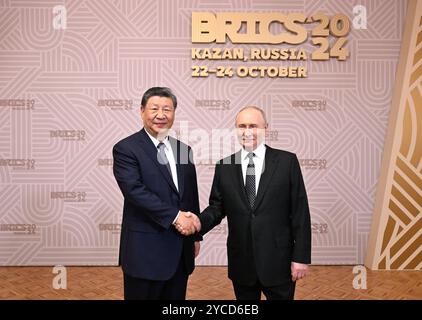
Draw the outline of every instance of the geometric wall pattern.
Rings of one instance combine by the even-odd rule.
[[[391,110],[389,130],[385,147],[384,156],[373,226],[367,260],[368,266],[374,269],[422,269],[422,1],[410,1],[406,22],[407,23],[400,56],[400,61],[396,81],[395,94]]]
[[[265,110],[270,125],[267,140],[270,146],[298,154],[308,194],[312,223],[312,261],[316,264],[363,264],[368,242],[395,77],[408,1],[382,0],[340,1],[334,0],[217,0],[107,0],[46,1],[42,0],[0,0],[0,265],[116,265],[123,200],[112,173],[112,147],[118,140],[142,128],[139,110],[141,94],[151,86],[167,86],[173,89],[179,99],[173,131],[193,147],[197,168],[201,210],[207,205],[216,160],[237,150],[219,151],[221,146],[213,146],[217,155],[208,157],[200,153],[202,143],[194,133],[198,131],[209,133],[216,129],[233,129],[235,113],[245,105],[257,105]],[[286,62],[277,60],[277,65],[305,65],[308,70],[308,78],[192,78],[191,14],[198,11],[221,12],[302,12],[308,17],[320,11],[330,16],[342,12],[353,21],[355,4],[367,9],[367,29],[351,29],[345,46],[351,54],[347,60]],[[224,221],[204,238],[197,265],[226,265],[227,225]],[[421,167],[411,159],[417,156],[412,139],[411,148],[398,157],[396,189],[403,193],[403,181],[416,188]],[[404,222],[397,221],[391,240],[411,226],[415,218],[411,213]],[[414,122],[420,83],[409,102],[407,118]],[[67,19],[57,20],[56,5],[64,5]],[[207,62],[210,66],[232,64],[230,61]],[[300,46],[309,52],[316,48],[307,42]],[[394,200],[394,204],[404,211],[403,205]],[[411,203],[420,207],[417,196]],[[402,177],[409,171],[414,175]],[[420,61],[414,67],[420,70]]]

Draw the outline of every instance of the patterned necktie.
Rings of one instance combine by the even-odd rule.
[[[246,175],[246,181],[245,186],[246,192],[251,208],[253,208],[256,196],[256,192],[255,171],[255,166],[253,161],[253,157],[256,155],[254,153],[250,153],[246,156],[249,158],[249,162],[247,166]]]
[[[157,157],[160,164],[165,165],[169,172],[171,177],[172,177],[172,174],[168,159],[165,153],[165,144],[162,142],[160,142],[157,147],[158,149]]]

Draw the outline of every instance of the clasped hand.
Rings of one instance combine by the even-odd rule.
[[[190,212],[180,211],[179,215],[176,221],[175,222],[175,226],[178,231],[182,234],[186,236],[191,235],[201,230],[201,224],[199,218],[194,213]]]

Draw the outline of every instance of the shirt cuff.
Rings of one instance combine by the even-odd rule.
[[[180,212],[181,211],[179,211],[176,216],[172,223],[174,226],[179,216]]]

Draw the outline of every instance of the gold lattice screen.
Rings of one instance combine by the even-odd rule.
[[[382,167],[378,187],[372,228],[368,245],[366,264],[370,269],[409,269],[420,270],[422,266],[422,125],[422,0],[411,0],[409,4],[396,79],[395,91],[393,97],[388,131],[384,151]]]

